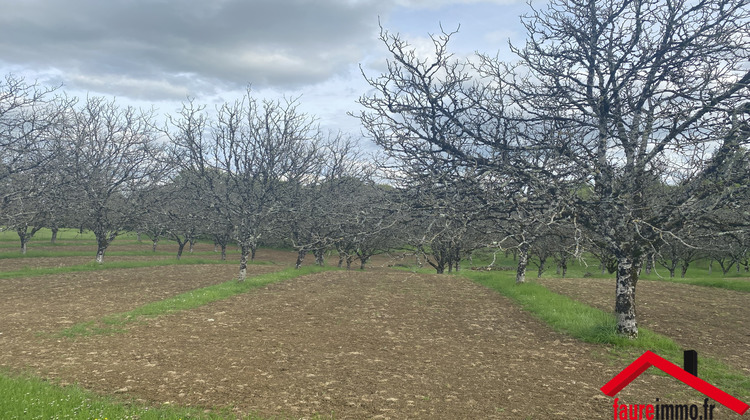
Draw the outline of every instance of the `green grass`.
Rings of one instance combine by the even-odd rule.
[[[616,322],[613,315],[574,300],[566,296],[552,292],[540,284],[529,282],[519,285],[515,285],[515,273],[493,272],[462,272],[463,275],[479,283],[497,291],[519,303],[524,309],[534,314],[556,330],[563,332],[585,342],[607,344],[623,347],[636,347],[640,349],[647,349],[663,351],[671,351],[678,350],[679,346],[670,339],[655,333],[645,328],[639,328],[639,337],[636,341],[618,336],[615,330]]]
[[[59,240],[54,243],[48,241],[44,242],[36,241],[33,240],[28,243],[29,251],[36,246],[41,246],[46,248],[50,247],[57,248],[69,246],[91,246],[96,247],[96,241],[82,240]],[[8,241],[6,240],[0,241],[0,247],[3,251],[1,252],[10,252],[10,250],[20,253],[20,243],[17,239],[14,241]],[[138,243],[136,240],[132,243]]]
[[[145,318],[153,318],[163,315],[195,308],[267,285],[300,276],[335,269],[330,267],[309,266],[298,269],[291,268],[247,278],[243,283],[233,280],[193,290],[164,300],[148,303],[130,311],[109,315],[98,320],[76,324],[60,332],[60,336],[71,338],[101,334],[124,332],[127,325]]]
[[[750,280],[739,278],[671,278],[667,277],[658,279],[650,278],[643,278],[640,280],[660,281],[684,284],[706,287],[718,288],[744,292],[750,292]]]
[[[708,271],[709,260],[700,260],[691,264],[686,278],[670,278],[667,270],[657,265],[648,276],[641,272],[640,280],[655,281],[662,281],[746,292],[750,292],[750,273],[742,271],[738,274],[735,269],[724,275],[715,262],[713,272]],[[615,275],[608,273],[602,274],[599,265],[599,261],[590,254],[585,254],[581,261],[573,259],[568,262],[567,278],[574,278],[586,277],[595,278],[610,278],[614,279]],[[492,250],[486,249],[475,250],[473,261],[473,266],[486,266],[492,261]],[[518,262],[511,257],[505,257],[504,252],[498,252],[495,266],[509,268],[514,272]],[[538,258],[531,256],[526,275],[527,279],[537,278]],[[547,260],[547,266],[542,276],[544,278],[557,278],[555,261],[551,258]],[[464,266],[468,266],[468,261],[463,261]]]
[[[152,407],[128,400],[94,394],[75,385],[63,386],[28,375],[14,375],[0,371],[0,414],[3,420],[47,420],[51,419],[92,420],[170,420],[195,419],[206,420],[237,419],[229,407],[212,409],[207,413],[202,409],[174,406],[166,404],[156,407]],[[261,420],[269,418],[251,414],[242,418],[248,420]]]
[[[98,271],[112,269],[121,269],[151,267],[157,267],[177,265],[227,264],[237,264],[237,261],[206,260],[198,258],[199,259],[184,259],[180,260],[172,259],[153,260],[143,261],[122,261],[108,262],[105,260],[104,264],[99,264],[94,261],[84,264],[60,267],[42,268],[26,268],[18,270],[0,272],[0,279],[8,278],[27,277],[47,275],[53,275],[77,272],[83,272]],[[251,264],[271,264],[266,262],[259,262],[257,261]]]
[[[238,419],[230,407],[225,407],[205,409],[180,407],[167,404],[155,407],[116,397],[98,395],[75,385],[61,385],[27,375],[14,375],[0,370],[0,415],[3,420],[62,420],[66,419],[75,420],[209,420]],[[277,418],[250,414],[241,418],[247,420],[269,420]],[[313,420],[333,419],[334,415],[314,415]]]
[[[619,336],[616,332],[616,321],[614,315],[589,306],[562,295],[553,292],[538,284],[531,282],[519,285],[515,284],[515,272],[465,272],[461,274],[510,298],[554,329],[582,341],[612,346],[618,357],[632,358],[634,353],[641,353],[650,350],[680,365],[683,356],[681,347],[668,337],[654,332],[646,328],[639,327],[639,338],[632,340]],[[703,379],[717,386],[732,395],[741,396],[747,395],[750,388],[750,377],[742,374],[718,360],[702,357],[700,363],[700,374]]]
[[[152,419],[221,419],[226,417],[216,414],[206,414],[201,410],[167,406],[149,407],[127,401],[117,400],[111,397],[99,396],[75,386],[62,386],[29,376],[13,376],[0,372],[0,414],[5,420],[50,419],[133,419],[145,420]]]

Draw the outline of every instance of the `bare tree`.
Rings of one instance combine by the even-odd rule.
[[[383,253],[405,244],[403,232],[404,226],[401,219],[404,213],[402,207],[396,200],[396,190],[380,185],[369,179],[361,180],[350,190],[354,194],[348,194],[351,198],[345,207],[346,211],[336,223],[341,232],[335,245],[339,255],[339,268],[346,262],[346,269],[351,269],[351,264],[356,257],[360,263],[360,269],[364,270],[371,257],[379,253]]]
[[[42,199],[42,189],[43,183],[38,182],[36,175],[39,171],[28,171],[34,173],[17,173],[7,177],[6,200],[4,208],[4,218],[3,223],[6,228],[15,230],[19,238],[21,253],[26,255],[28,243],[38,231],[47,224],[46,200]]]
[[[697,1],[553,0],[545,9],[533,11],[522,19],[529,37],[524,48],[511,48],[520,57],[516,65],[508,65],[491,56],[482,55],[476,66],[451,58],[446,47],[452,33],[433,38],[435,51],[433,59],[422,59],[401,38],[384,33],[382,38],[393,57],[384,76],[367,80],[378,94],[360,100],[370,110],[359,116],[376,141],[391,153],[416,159],[427,156],[460,165],[498,172],[498,178],[536,189],[547,185],[574,192],[561,194],[575,210],[575,220],[592,232],[617,262],[615,310],[619,334],[636,338],[635,286],[643,259],[652,241],[678,227],[682,221],[732,204],[731,187],[718,191],[706,187],[704,181],[723,173],[720,186],[733,185],[730,180],[744,171],[725,169],[748,142],[747,108],[739,102],[747,97],[750,72],[745,68],[750,44],[747,3],[743,0]],[[661,182],[685,185],[680,194],[671,195],[655,210],[647,198]],[[529,165],[525,158],[531,153],[544,155],[545,166]]]
[[[196,174],[184,172],[174,177],[170,182],[160,187],[157,192],[161,200],[161,205],[151,210],[158,213],[157,220],[163,221],[163,235],[177,242],[178,248],[176,256],[178,260],[181,259],[185,246],[190,244],[191,249],[193,243],[199,235],[205,231],[208,223],[208,215],[210,211],[207,201],[202,198],[200,191],[196,186],[198,182]]]
[[[95,234],[97,241],[96,261],[102,263],[106,249],[115,238],[129,226],[133,226],[144,210],[139,201],[142,193],[155,185],[164,172],[160,156],[162,150],[155,140],[156,136],[151,113],[129,107],[121,108],[113,101],[94,97],[89,98],[78,107],[70,107],[66,115],[64,138],[68,147],[64,151],[65,167],[74,182],[68,198],[83,228],[89,229]]]
[[[483,230],[487,225],[481,222],[486,221],[489,217],[485,190],[475,174],[465,170],[460,174],[455,172],[457,168],[450,169],[439,165],[437,161],[424,167],[413,163],[399,186],[401,194],[403,218],[402,223],[408,224],[411,228],[405,230],[407,243],[415,247],[421,258],[436,270],[438,274],[460,270],[461,261],[476,249],[488,243],[490,235]]]
[[[58,124],[62,108],[60,98],[51,98],[55,88],[44,88],[34,84],[27,84],[24,79],[8,74],[0,82],[0,180],[15,173],[20,173],[42,165],[50,160],[53,156],[50,146],[52,128]]]
[[[452,193],[453,200],[437,204],[443,217],[453,213],[464,219],[462,228],[455,226],[449,230],[455,233],[468,230],[482,217],[495,216],[496,224],[490,231],[485,230],[486,242],[517,247],[519,254],[517,282],[524,282],[530,246],[549,226],[560,219],[559,214],[567,203],[564,198],[566,174],[556,151],[538,144],[553,132],[548,124],[523,121],[502,84],[483,83],[477,70],[470,62],[454,59],[448,51],[448,44],[453,33],[446,33],[432,37],[434,51],[428,58],[422,57],[405,41],[398,36],[382,31],[381,37],[392,56],[385,73],[375,78],[365,78],[377,93],[362,97],[360,101],[367,109],[358,116],[374,141],[384,149],[396,174],[401,174],[402,178],[421,182],[419,189],[429,191],[430,184],[441,187],[449,184],[466,190],[474,198],[461,202],[465,195]],[[445,258],[455,254],[448,242],[430,249],[439,250],[446,247]],[[470,201],[475,207],[468,211],[464,205]],[[445,269],[437,263],[437,271]],[[457,218],[449,224],[459,223]]]
[[[586,194],[578,194],[578,219],[600,236],[617,260],[616,312],[618,332],[629,337],[637,337],[635,295],[638,273],[650,242],[679,225],[685,218],[705,211],[707,205],[695,206],[704,197],[696,180],[708,176],[724,154],[737,150],[738,140],[727,135],[726,117],[737,107],[737,101],[747,94],[750,72],[741,69],[749,51],[748,10],[744,1],[727,0],[694,2],[555,0],[545,10],[535,10],[523,19],[529,37],[525,47],[514,50],[520,58],[520,66],[510,72],[495,60],[485,57],[485,61],[496,75],[505,71],[502,82],[516,89],[518,104],[526,114],[556,127],[560,134],[557,140],[546,143],[566,155],[581,181],[591,186]],[[696,186],[671,197],[657,213],[646,204],[654,181],[690,183]],[[729,201],[718,199],[713,206],[725,205]],[[706,161],[712,150],[716,150],[715,159]]]
[[[47,166],[57,155],[56,150],[59,145],[54,133],[66,104],[65,99],[54,95],[56,88],[46,88],[26,83],[24,79],[11,75],[6,75],[0,82],[0,223],[15,230],[19,236],[22,252],[25,254],[27,241],[44,225],[49,215],[48,204],[59,181],[54,175],[54,169]]]
[[[159,241],[167,234],[167,229],[168,221],[165,213],[163,210],[168,203],[168,197],[162,192],[163,187],[157,187],[147,192],[142,195],[142,201],[145,212],[136,222],[135,230],[147,236],[152,241],[152,252],[156,252]]]
[[[307,253],[313,252],[317,264],[323,265],[326,252],[335,246],[341,251],[345,252],[341,245],[355,233],[349,230],[353,225],[349,222],[356,217],[357,205],[365,200],[364,188],[368,175],[369,167],[363,163],[359,143],[352,138],[341,133],[331,133],[325,140],[321,141],[319,149],[318,173],[310,177],[289,192],[287,210],[285,236],[298,252],[297,267],[301,265]]]
[[[233,223],[235,239],[242,251],[238,281],[245,281],[248,258],[253,259],[260,241],[270,236],[277,227],[284,210],[282,198],[291,187],[301,183],[314,173],[319,159],[318,152],[320,134],[313,118],[297,111],[297,101],[257,101],[248,91],[244,98],[218,108],[216,120],[209,120],[202,108],[190,102],[185,105],[179,118],[171,121],[170,137],[174,146],[175,162],[200,175],[214,210]]]

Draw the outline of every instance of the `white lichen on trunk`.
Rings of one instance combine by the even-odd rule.
[[[615,313],[617,322],[617,333],[632,339],[637,338],[638,334],[638,329],[636,315],[636,286],[638,278],[637,273],[640,266],[640,261],[629,256],[619,256],[618,261],[616,283]]]
[[[518,257],[518,261],[516,277],[516,284],[525,283],[525,278],[526,270],[528,263],[528,252],[529,248],[528,244],[522,244],[519,248]]]

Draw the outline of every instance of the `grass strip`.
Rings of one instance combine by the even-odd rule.
[[[614,314],[605,312],[551,291],[541,285],[533,283],[515,284],[515,273],[491,272],[462,272],[463,276],[492,289],[510,298],[554,329],[585,342],[612,345],[616,353],[623,357],[632,357],[632,353],[650,350],[679,365],[683,357],[682,350],[679,345],[670,338],[639,326],[639,338],[632,340],[619,336],[616,332],[616,320]],[[707,357],[700,357],[700,377],[738,398],[747,398],[750,387],[750,378],[720,361]]]
[[[94,394],[74,385],[62,386],[31,376],[16,376],[1,372],[0,378],[0,415],[6,420],[49,419],[138,419],[142,420],[183,419],[216,419],[235,418],[227,413],[205,413],[201,410],[165,405],[158,407],[152,407],[104,396]],[[258,417],[247,417],[254,419]]]
[[[705,287],[719,288],[729,290],[745,292],[750,292],[750,280],[738,278],[723,278],[719,279],[707,278],[663,278],[659,279],[643,279],[647,281],[661,281]]]
[[[96,241],[85,240],[83,239],[78,240],[74,239],[58,240],[54,243],[48,240],[37,240],[33,239],[27,243],[27,247],[30,249],[35,246],[50,247],[56,247],[75,246],[79,245],[84,246],[95,246],[97,245]],[[0,249],[11,248],[20,252],[20,241],[16,240],[6,240],[0,239]]]
[[[317,273],[335,269],[331,267],[308,266],[297,269],[291,268],[247,278],[243,283],[232,280],[183,293],[164,300],[148,303],[130,311],[110,315],[97,320],[76,324],[60,332],[60,336],[71,338],[101,334],[124,332],[127,325],[145,318],[152,318],[163,315],[195,308],[267,285],[304,275]]]
[[[237,261],[229,261],[198,259],[185,259],[181,260],[171,259],[163,259],[165,260],[107,262],[100,264],[93,261],[85,264],[60,267],[42,268],[27,268],[19,270],[0,272],[0,279],[23,277],[28,277],[79,272],[99,271],[111,269],[121,269],[183,265],[205,265],[210,264],[214,265],[237,264]],[[254,265],[270,265],[270,262],[265,262],[257,261],[252,263]]]

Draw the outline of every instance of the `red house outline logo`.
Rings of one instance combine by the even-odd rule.
[[[750,406],[720,389],[690,373],[671,362],[650,351],[647,351],[603,386],[600,388],[603,393],[611,397],[613,397],[650,367],[653,366],[659,369],[735,412],[743,416]]]

